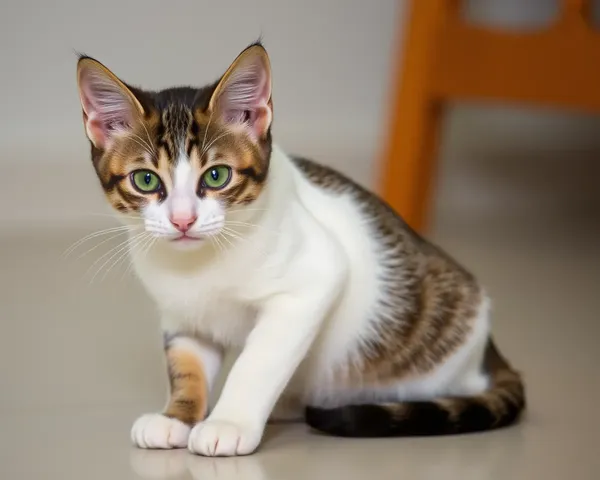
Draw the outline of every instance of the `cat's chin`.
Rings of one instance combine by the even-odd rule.
[[[207,238],[187,237],[181,237],[180,238],[167,240],[169,247],[179,251],[189,251],[196,250],[200,248],[205,245]]]

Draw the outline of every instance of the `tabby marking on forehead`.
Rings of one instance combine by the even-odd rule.
[[[268,162],[262,158],[261,154],[241,132],[229,129],[219,121],[199,110],[195,115],[191,106],[179,101],[173,101],[173,92],[169,101],[160,102],[162,110],[151,116],[133,132],[124,136],[112,149],[106,152],[97,160],[96,167],[103,187],[109,200],[118,211],[139,211],[152,200],[161,201],[169,195],[177,181],[173,178],[178,162],[189,161],[193,167],[187,171],[199,185],[201,173],[218,163],[228,165],[236,175],[230,185],[218,192],[206,192],[198,186],[198,198],[209,196],[220,198],[224,205],[248,204],[257,199],[267,178]],[[127,184],[129,174],[136,169],[150,169],[158,173],[165,186],[165,191],[152,196],[141,196]]]
[[[187,134],[193,115],[188,107],[180,103],[172,103],[162,112],[162,122],[164,129],[161,139],[161,144],[167,151],[171,160],[176,162],[180,154],[185,152],[185,146]]]

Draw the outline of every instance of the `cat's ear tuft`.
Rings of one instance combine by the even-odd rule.
[[[79,94],[83,111],[83,116],[86,133],[91,142],[99,149],[106,149],[115,137],[129,130],[137,120],[143,116],[144,110],[142,106],[130,89],[109,70],[99,62],[89,57],[81,57],[78,62],[77,69],[77,77]]]
[[[270,62],[266,51],[262,45],[254,44],[243,51],[235,60],[220,80],[211,98],[209,105],[209,111],[216,114],[224,123],[234,126],[241,126],[255,142],[267,135],[272,121],[271,76]]]

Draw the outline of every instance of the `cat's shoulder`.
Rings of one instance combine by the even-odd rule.
[[[306,179],[314,186],[326,192],[350,197],[351,203],[357,207],[362,217],[367,217],[373,226],[380,227],[417,238],[418,236],[406,223],[400,215],[383,199],[376,194],[336,169],[303,156],[289,155],[290,160]]]
[[[290,160],[308,181],[314,186],[327,192],[344,196],[348,199],[347,204],[351,204],[359,213],[360,225],[368,225],[368,231],[370,236],[378,241],[383,248],[389,247],[395,249],[402,245],[404,254],[417,258],[425,259],[429,262],[433,261],[440,262],[450,268],[459,270],[466,276],[471,276],[455,260],[442,249],[425,238],[408,225],[400,214],[395,210],[381,197],[356,182],[336,169],[303,156],[289,155]]]
[[[312,184],[326,190],[334,191],[338,192],[354,190],[371,195],[370,193],[351,179],[336,169],[303,156],[295,155],[288,155],[292,162]]]

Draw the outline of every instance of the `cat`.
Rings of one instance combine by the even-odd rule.
[[[474,276],[442,250],[416,233],[381,199],[337,171],[307,159],[286,154],[272,139],[273,102],[270,59],[259,41],[245,48],[216,82],[203,88],[177,87],[155,92],[127,85],[97,60],[82,54],[77,63],[77,78],[86,135],[90,141],[92,164],[116,216],[130,228],[129,248],[135,272],[160,311],[171,398],[162,413],[142,415],[131,430],[132,443],[141,448],[184,448],[203,456],[249,455],[259,447],[267,421],[305,421],[312,429],[336,436],[367,437],[456,434],[488,430],[515,424],[526,407],[523,377],[501,356],[490,335],[490,298]],[[226,351],[232,348],[242,349],[213,408],[209,412],[208,399]]]

